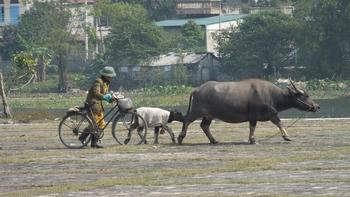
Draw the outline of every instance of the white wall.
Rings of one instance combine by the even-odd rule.
[[[225,22],[209,25],[207,25],[205,29],[206,33],[206,46],[207,52],[214,53],[212,54],[217,54],[217,49],[216,51],[217,43],[214,38],[214,35],[220,32],[220,31],[229,29],[231,26],[236,27],[238,26],[238,21],[228,21],[230,22]]]

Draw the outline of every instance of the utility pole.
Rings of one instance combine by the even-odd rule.
[[[222,5],[222,0],[220,0],[219,11],[219,32],[221,32],[221,19]]]
[[[88,7],[87,0],[85,0],[85,59],[88,60],[89,58],[89,50],[88,31],[87,33],[88,29],[88,20],[87,22],[88,10],[87,12]]]

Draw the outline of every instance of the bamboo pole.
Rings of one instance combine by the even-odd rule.
[[[1,96],[4,109],[4,113],[6,118],[11,118],[10,108],[9,107],[6,96],[5,91],[4,84],[3,75],[1,71],[0,73],[0,96]]]

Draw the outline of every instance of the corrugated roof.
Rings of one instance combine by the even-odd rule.
[[[150,62],[149,64],[143,66],[162,66],[175,65],[180,63],[181,61],[180,56],[174,53],[170,53],[170,54],[161,56],[157,59]],[[207,54],[189,54],[185,55],[183,60],[183,64],[192,64],[197,63],[203,59]]]
[[[188,22],[189,20],[193,20],[196,24],[207,26],[205,25],[217,24],[221,22],[224,22],[238,20],[243,18],[248,15],[246,14],[241,14],[237,15],[226,15],[209,17],[203,18],[185,19],[166,20],[156,22],[155,24],[158,26],[165,27],[173,27],[182,26]]]

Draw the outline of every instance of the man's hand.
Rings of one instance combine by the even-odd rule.
[[[103,101],[104,100],[108,102],[111,102],[112,100],[112,96],[109,92],[107,95],[106,93],[103,97]]]

